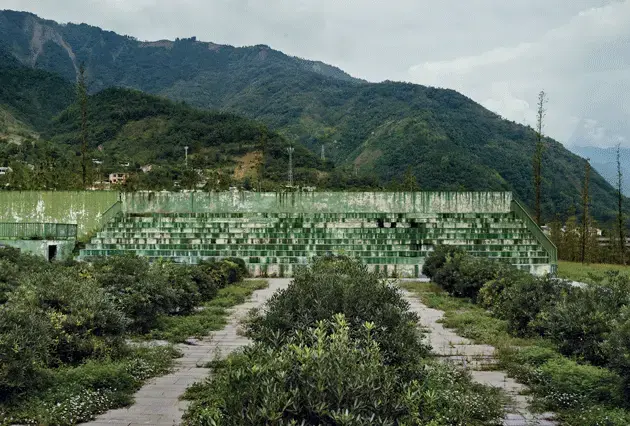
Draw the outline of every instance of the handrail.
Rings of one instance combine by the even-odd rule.
[[[113,205],[109,207],[106,211],[102,213],[100,221],[101,228],[105,226],[109,222],[122,213],[122,201],[116,201]]]
[[[528,229],[549,255],[550,263],[555,265],[558,261],[557,247],[555,245],[536,223],[525,209],[517,200],[513,199],[511,203],[512,210],[518,218],[522,220]]]
[[[48,223],[34,223],[24,222],[6,223],[0,223],[0,238],[15,239],[50,240],[55,240],[76,239],[78,230],[78,224]]]

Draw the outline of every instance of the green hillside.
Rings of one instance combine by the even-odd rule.
[[[90,88],[94,92],[110,86],[131,87],[203,108],[214,108],[260,120],[282,135],[319,154],[323,144],[327,157],[337,164],[338,176],[346,179],[342,186],[355,184],[350,179],[361,179],[360,185],[389,185],[393,181],[400,181],[408,169],[414,173],[422,189],[511,190],[529,206],[533,205],[531,160],[536,135],[532,129],[503,119],[455,91],[394,82],[369,83],[353,78],[335,67],[288,56],[263,45],[239,48],[197,41],[195,37],[171,41],[143,42],[84,24],[59,25],[27,13],[0,11],[0,42],[10,45],[12,53],[23,63],[58,73],[69,80],[74,80],[79,62],[87,63]],[[543,171],[544,215],[548,218],[565,213],[575,204],[579,204],[584,160],[568,151],[558,141],[548,140]],[[599,175],[594,173],[591,180],[592,212],[599,221],[610,221],[615,210],[614,189]],[[111,135],[112,155],[120,157],[130,153],[120,149],[127,134],[159,132],[160,121],[153,123],[143,119],[144,130],[126,127]],[[132,154],[142,161],[159,161],[176,156],[179,151],[171,147],[152,157],[149,139],[134,146]]]
[[[117,172],[137,172],[140,179],[138,185],[152,189],[172,189],[173,180],[185,179],[185,146],[189,148],[188,163],[190,169],[199,170],[206,178],[209,171],[221,173],[223,184],[218,187],[225,189],[233,182],[241,183],[248,179],[251,185],[263,183],[268,186],[285,182],[288,164],[287,141],[275,132],[270,131],[260,123],[231,114],[198,110],[183,104],[128,89],[112,88],[91,96],[88,103],[88,121],[90,158],[103,163],[97,167],[102,174]],[[73,105],[56,118],[45,137],[57,146],[65,146],[75,151],[79,151],[80,139],[80,114],[77,106]],[[321,161],[304,147],[297,145],[294,150],[296,182],[305,183],[315,171],[329,169],[331,165]],[[141,166],[151,165],[155,169],[148,173],[138,173]]]

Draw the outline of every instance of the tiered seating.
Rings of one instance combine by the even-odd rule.
[[[296,265],[305,264],[313,257],[329,254],[344,254],[361,259],[371,268],[392,275],[419,277],[423,260],[436,244],[451,244],[460,246],[474,255],[505,260],[524,269],[535,270],[550,263],[549,255],[528,230],[523,222],[511,212],[499,213],[316,213],[249,213],[124,213],[108,224],[81,253],[81,257],[106,256],[131,252],[154,259],[167,258],[183,263],[196,263],[201,260],[237,257],[244,259],[253,275],[289,276]]]

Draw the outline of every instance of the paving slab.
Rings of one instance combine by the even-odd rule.
[[[129,426],[138,425],[169,426],[180,425],[183,413],[190,402],[178,400],[179,398],[192,383],[205,379],[210,374],[210,369],[204,367],[206,363],[227,355],[234,350],[248,344],[250,340],[237,334],[239,329],[238,325],[250,309],[262,306],[277,290],[288,287],[290,279],[268,279],[269,286],[265,289],[255,291],[247,302],[231,308],[227,325],[221,330],[214,332],[200,340],[192,339],[186,344],[177,345],[184,355],[176,361],[174,372],[169,374],[149,380],[143,387],[136,392],[134,404],[126,408],[111,410],[98,416],[92,422],[82,423],[86,426]]]
[[[503,422],[504,426],[557,426],[552,413],[534,414],[529,411],[530,399],[523,394],[528,388],[509,377],[505,371],[490,370],[486,368],[497,363],[495,356],[495,348],[489,345],[475,344],[470,340],[457,335],[453,330],[445,328],[439,321],[445,316],[443,311],[430,308],[423,304],[419,298],[411,292],[403,290],[403,295],[410,305],[410,309],[417,313],[420,317],[420,326],[427,331],[427,341],[432,347],[433,352],[440,357],[443,361],[452,363],[468,369],[476,382],[500,388],[512,399],[512,403],[506,406],[506,415]]]

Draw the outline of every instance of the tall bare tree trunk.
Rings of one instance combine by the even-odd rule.
[[[77,95],[79,103],[81,116],[81,146],[82,168],[82,183],[84,189],[88,187],[87,164],[87,87],[85,77],[85,72],[86,72],[84,63],[80,65],[77,87]]]
[[[534,154],[533,163],[535,198],[535,218],[538,225],[541,226],[541,198],[542,176],[542,160],[544,148],[543,135],[543,120],[545,116],[545,104],[547,100],[545,91],[540,91],[538,98],[537,121],[537,139]]]
[[[585,170],[585,175],[582,196],[583,209],[582,220],[581,245],[581,252],[580,259],[583,264],[586,259],[586,249],[589,233],[589,216],[588,212],[589,200],[589,191],[590,169],[590,159],[586,159]]]
[[[626,264],[625,249],[625,228],[623,210],[622,178],[622,174],[620,158],[620,144],[618,144],[616,153],[617,169],[617,178],[618,176],[617,185],[618,209],[619,244],[619,250],[621,262],[624,266]]]

